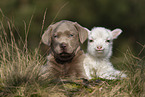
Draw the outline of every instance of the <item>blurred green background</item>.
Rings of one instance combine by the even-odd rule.
[[[37,48],[41,39],[41,33],[43,18],[46,10],[46,14],[43,32],[52,22],[56,22],[62,20],[69,20],[78,22],[81,25],[91,30],[94,26],[102,26],[112,30],[116,28],[119,28],[123,30],[123,32],[114,42],[114,57],[121,56],[129,49],[133,52],[132,53],[142,58],[143,58],[145,54],[145,49],[144,51],[145,45],[145,0],[0,0],[0,7],[3,12],[3,14],[11,20],[15,26],[13,28],[13,32],[16,38],[16,42],[20,40],[16,37],[20,36],[16,33],[20,33],[20,34],[24,40],[25,36],[25,22],[26,24],[27,29],[32,16],[33,16],[31,23],[31,24],[28,37],[28,47],[33,50],[35,48]],[[41,51],[43,52],[45,51],[47,46],[42,45]],[[5,28],[9,31],[8,25],[9,24],[5,23]],[[0,12],[0,19],[2,22],[2,15]]]

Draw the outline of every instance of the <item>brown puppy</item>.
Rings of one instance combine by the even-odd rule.
[[[87,30],[78,24],[78,23],[65,20],[63,20],[61,21],[49,26],[47,30],[44,33],[42,37],[42,42],[47,45],[50,46],[51,51],[48,57],[46,58],[48,59],[47,64],[46,66],[43,66],[42,70],[43,72],[47,72],[48,71],[49,76],[58,78],[61,77],[85,77],[85,75],[83,65],[84,54],[82,50],[80,50],[80,44],[82,44],[87,38],[88,34]]]

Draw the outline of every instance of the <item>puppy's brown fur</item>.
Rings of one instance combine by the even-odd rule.
[[[82,44],[87,38],[88,34],[86,29],[85,29],[81,26],[78,23],[64,20],[61,21],[49,26],[47,30],[44,33],[42,37],[42,42],[47,45],[50,46],[51,52],[47,58],[48,59],[47,64],[47,65],[42,68],[44,72],[48,71],[49,75],[57,78],[62,77],[85,77],[84,69],[83,66],[84,54],[82,50],[80,50],[80,44]]]

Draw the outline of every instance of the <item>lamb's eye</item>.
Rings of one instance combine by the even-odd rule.
[[[110,40],[106,40],[106,42],[110,43]]]
[[[89,42],[93,42],[92,38],[91,40],[90,38]]]

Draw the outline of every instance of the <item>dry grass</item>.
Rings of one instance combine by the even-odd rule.
[[[80,97],[133,97],[144,97],[145,95],[145,64],[144,60],[133,55],[129,49],[127,51],[124,55],[124,65],[122,65],[124,69],[128,75],[128,78],[121,80],[107,80],[101,79],[100,83],[96,82],[97,78],[93,80],[88,83],[84,82],[73,82],[75,81],[68,82],[58,81],[60,82],[55,81],[57,82],[48,81],[52,78],[46,78],[44,81],[41,77],[40,70],[40,66],[45,64],[45,58],[39,54],[39,51],[40,45],[32,52],[31,53],[27,47],[27,40],[31,22],[33,17],[33,15],[28,26],[28,30],[26,26],[25,27],[25,34],[26,36],[24,41],[23,42],[21,37],[19,37],[19,43],[16,42],[13,33],[12,29],[14,29],[14,26],[12,22],[8,19],[6,19],[6,22],[8,26],[9,30],[7,33],[3,25],[4,20],[5,18],[4,14],[3,17],[0,23],[0,96],[14,97],[15,96],[22,96],[47,97]],[[44,18],[42,25],[42,31],[44,25],[45,15]],[[23,46],[24,47],[20,47],[18,44],[22,44]],[[8,34],[9,32],[10,36],[9,38]]]

